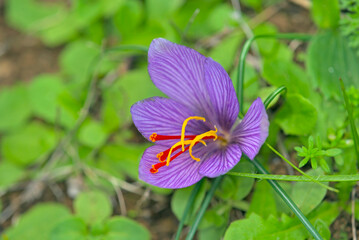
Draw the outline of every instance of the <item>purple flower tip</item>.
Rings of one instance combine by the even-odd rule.
[[[187,47],[179,45],[163,39],[154,39],[150,46],[148,54],[148,70],[154,84],[170,98],[154,97],[134,104],[131,108],[132,117],[135,125],[145,138],[155,143],[144,152],[139,167],[139,178],[148,183],[163,188],[181,188],[189,186],[197,182],[204,177],[216,177],[226,173],[238,163],[243,152],[252,160],[257,154],[268,135],[268,118],[263,104],[260,98],[255,100],[242,120],[236,125],[239,107],[234,88],[231,80],[223,68],[216,62]]]

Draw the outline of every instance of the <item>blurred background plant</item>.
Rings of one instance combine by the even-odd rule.
[[[282,99],[275,99],[268,111],[271,123],[268,143],[277,148],[288,159],[312,176],[358,174],[358,161],[350,128],[350,121],[344,102],[338,78],[343,79],[353,111],[355,125],[359,127],[359,28],[359,3],[354,0],[290,0],[239,0],[103,0],[46,1],[42,0],[9,0],[0,2],[0,209],[0,233],[3,239],[15,240],[128,239],[172,239],[193,187],[174,191],[147,185],[137,179],[138,162],[144,150],[149,146],[132,125],[129,109],[132,104],[147,97],[163,95],[153,85],[147,73],[146,50],[153,38],[162,37],[192,47],[219,62],[229,73],[236,86],[238,56],[245,40],[254,35],[288,32],[307,33],[313,35],[309,43],[292,40],[261,39],[254,42],[247,60],[244,89],[245,110],[258,95],[264,99],[276,88],[285,85],[288,91]],[[266,182],[243,177],[226,176],[220,185],[199,227],[197,238],[206,240],[231,239],[309,239],[310,235]],[[330,184],[340,190],[338,195],[310,182],[283,183],[283,187],[325,239],[355,239],[359,216],[358,187],[354,181]],[[258,158],[275,174],[297,174],[264,146]],[[185,224],[191,225],[211,180],[204,180]],[[252,174],[256,170],[247,160],[243,159],[232,171]]]

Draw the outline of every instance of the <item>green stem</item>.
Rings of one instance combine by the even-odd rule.
[[[210,202],[217,188],[225,175],[222,175],[216,178],[215,178],[212,184],[210,189],[207,194],[199,210],[195,220],[186,238],[186,240],[192,240],[195,234],[199,224]]]
[[[351,106],[347,95],[346,92],[343,80],[341,78],[339,79],[345,103],[346,110],[347,110],[351,128],[352,136],[354,142],[354,146],[357,157],[357,161],[359,162],[359,138],[355,123],[353,116],[353,113],[352,106]]]
[[[273,35],[261,35],[255,36],[247,40],[242,50],[240,57],[240,61],[238,66],[237,85],[236,87],[238,98],[240,105],[240,113],[242,113],[243,93],[244,80],[245,68],[245,62],[246,56],[249,51],[251,45],[254,40],[261,38],[291,39],[296,39],[306,41],[312,37],[310,35],[296,34],[275,34]],[[272,180],[267,180],[274,189],[281,197],[288,206],[295,214],[311,234],[316,240],[321,240],[322,238],[316,230],[300,210],[279,185],[276,181]],[[265,168],[255,159],[252,162],[259,171],[264,174],[268,174]]]
[[[287,205],[294,213],[314,238],[314,239],[319,240],[323,240],[319,233],[317,231],[301,211],[287,194],[283,189],[276,181],[267,179],[270,185],[271,185],[276,192],[280,195],[283,200]],[[269,172],[255,159],[251,161],[258,170],[260,172],[263,174],[269,174]]]
[[[311,36],[312,35],[301,34],[289,33],[287,34],[276,34],[260,35],[254,36],[246,41],[241,52],[240,57],[238,68],[237,77],[237,83],[236,90],[238,99],[240,103],[243,103],[243,92],[245,68],[245,62],[246,56],[248,53],[250,49],[250,47],[253,41],[260,38],[267,38],[286,39],[290,40],[294,39],[299,40],[306,41],[310,40]],[[242,112],[242,104],[240,104],[240,112]]]
[[[263,103],[266,109],[270,106],[269,105],[275,98],[276,97],[283,92],[286,92],[287,90],[288,89],[284,86],[282,86],[278,88],[273,92],[265,99],[264,103]]]
[[[292,167],[304,176],[311,180],[312,181],[325,188],[331,191],[338,192],[340,192],[337,189],[330,187],[321,183],[315,179],[311,176],[307,174],[298,168],[292,163],[282,155],[275,149],[270,145],[267,143],[266,142],[266,146],[271,150],[278,156],[283,160],[289,164]]]
[[[262,179],[268,180],[267,179],[282,181],[304,182],[312,182],[312,180],[307,178],[307,177],[302,176],[288,175],[283,175],[263,174],[247,173],[233,172],[229,172],[225,174],[240,177],[244,177]],[[315,176],[315,180],[321,182],[354,182],[359,181],[359,174],[355,174],[351,175],[329,175]]]
[[[176,235],[175,240],[179,240],[181,234],[182,228],[183,230],[184,223],[187,217],[188,213],[192,207],[193,204],[196,196],[204,182],[204,179],[203,179],[197,183],[191,192],[191,194],[188,200],[182,217],[179,224]]]

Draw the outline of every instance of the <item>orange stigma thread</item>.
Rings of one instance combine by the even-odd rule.
[[[218,138],[217,133],[217,129],[215,125],[215,130],[211,130],[201,134],[197,135],[185,135],[185,129],[187,125],[190,120],[200,120],[204,122],[207,120],[204,117],[192,116],[184,120],[182,127],[180,136],[172,136],[160,135],[156,133],[151,134],[149,138],[152,142],[163,140],[170,140],[179,139],[179,141],[174,144],[168,149],[164,151],[157,154],[156,156],[160,162],[151,166],[153,167],[150,170],[151,173],[157,173],[159,168],[165,166],[169,166],[169,163],[180,155],[188,150],[190,155],[192,159],[196,161],[200,161],[200,159],[193,156],[192,151],[193,153],[193,148],[196,144],[201,143],[206,146],[207,146],[204,140],[213,139],[214,142]],[[173,156],[170,155],[180,149],[182,149]],[[187,145],[187,147],[184,146]]]

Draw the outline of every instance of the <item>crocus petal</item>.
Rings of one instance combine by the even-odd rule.
[[[164,39],[156,39],[151,42],[148,54],[148,62],[149,60],[148,70],[152,80],[157,87],[169,97],[186,106],[196,114],[206,118],[212,126],[215,125],[229,130],[238,115],[238,104],[236,100],[233,85],[228,75],[222,67],[211,59],[205,57],[194,50],[187,47],[170,42]]]
[[[137,128],[146,139],[149,139],[152,133],[156,133],[160,135],[172,135],[177,136],[181,134],[182,125],[184,120],[190,116],[194,116],[194,114],[187,108],[181,104],[171,99],[164,98],[160,97],[154,97],[135,103],[131,108],[132,119],[134,123]],[[190,121],[186,130],[186,135],[198,134],[206,130],[206,129],[202,122],[194,121]],[[160,141],[157,143],[167,145],[172,145],[174,141]]]
[[[226,72],[221,65],[209,58],[208,58],[205,64],[205,80],[211,102],[213,114],[211,116],[217,119],[212,119],[213,125],[217,125],[222,130],[226,131],[230,130],[234,123],[237,118],[239,111],[239,106],[233,84],[230,78]]]
[[[268,135],[268,131],[269,123],[267,114],[264,106],[260,98],[257,98],[252,104],[249,109],[247,113],[243,119],[239,124],[233,131],[232,136],[232,141],[237,142],[244,153],[252,160],[258,153],[261,147],[265,141]]]
[[[240,160],[242,153],[242,152],[238,144],[232,144],[223,149],[218,149],[210,154],[208,154],[206,159],[204,159],[202,165],[200,166],[199,173],[208,177],[213,178],[226,173],[236,165]]]
[[[150,170],[154,164],[159,162],[155,155],[167,149],[165,146],[156,145],[148,148],[144,153],[141,160],[139,168],[139,178],[144,181],[152,185],[163,188],[171,188],[171,189],[188,187],[199,181],[203,176],[198,172],[201,162],[198,162],[192,159],[188,153],[189,152],[185,152],[171,162],[168,166],[164,166],[159,169],[157,173],[151,173]],[[193,154],[196,156],[203,156],[206,147],[201,146],[194,149]]]

